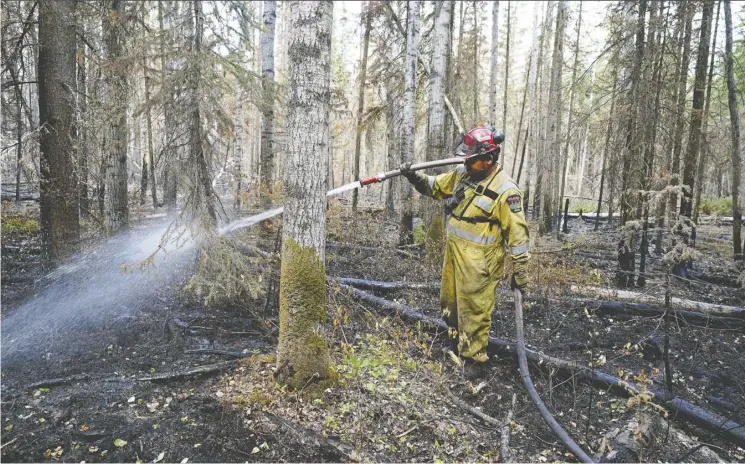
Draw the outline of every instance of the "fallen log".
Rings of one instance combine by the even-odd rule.
[[[183,379],[201,375],[210,375],[215,374],[236,366],[237,364],[237,360],[230,360],[208,365],[199,366],[194,368],[183,371],[167,373],[163,373],[150,376],[140,377],[136,378],[137,381],[160,382]]]
[[[667,400],[663,392],[651,391],[654,401],[670,412],[673,419],[679,419],[691,423],[719,436],[723,439],[739,446],[745,446],[745,427],[712,412],[694,405],[678,397]],[[567,374],[578,376],[595,386],[612,392],[624,398],[640,393],[636,387],[617,377],[565,360],[546,355],[526,348],[527,359],[541,365],[555,367]],[[387,300],[347,285],[341,284],[342,287],[358,298],[379,307],[385,311],[395,314],[410,322],[421,322],[443,330],[447,330],[445,322],[440,319],[416,311],[405,305]],[[495,337],[489,337],[488,351],[495,353],[507,353],[516,357],[516,347],[512,344]]]
[[[353,278],[342,277],[338,279],[339,283],[353,286],[357,288],[372,290],[390,291],[406,289],[415,289],[436,290],[440,289],[440,282],[393,282],[377,281]]]
[[[597,287],[571,285],[570,292],[575,295],[585,296],[595,299],[599,298],[618,300],[632,300],[636,302],[640,302],[664,306],[664,298],[638,292],[634,292],[625,290],[614,290]],[[745,308],[708,303],[678,298],[674,297],[671,301],[672,306],[677,310],[681,309],[721,316],[739,318],[745,318]]]
[[[707,313],[675,309],[675,313],[679,320],[690,324],[716,328],[731,328],[742,326],[745,319],[745,309],[704,303],[699,303],[702,308],[708,309]],[[664,313],[664,308],[642,303],[595,300],[582,300],[584,304],[593,308],[600,316],[613,315],[625,315],[639,317],[661,317]],[[391,282],[342,277],[337,280],[341,284],[350,285],[357,288],[380,291],[392,291],[410,289],[439,290],[440,284],[433,282]],[[633,297],[639,299],[646,296],[640,293],[617,290],[596,289],[592,287],[580,287],[572,286],[572,291],[580,294],[593,295],[597,294],[622,299]],[[677,303],[691,307],[698,302],[673,298]],[[498,293],[508,295],[512,294],[499,288]],[[654,297],[650,297],[649,301],[663,303]]]
[[[691,273],[691,279],[693,280],[702,281],[714,285],[727,287],[734,288],[742,288],[742,283],[734,279],[726,276],[715,274],[711,274]]]
[[[515,462],[514,455],[509,446],[510,439],[511,425],[512,424],[514,411],[516,407],[516,402],[517,396],[513,392],[511,407],[508,413],[505,423],[502,427],[501,434],[501,444],[500,448],[501,456],[501,462],[506,463],[510,463]]]

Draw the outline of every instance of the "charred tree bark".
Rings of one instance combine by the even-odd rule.
[[[696,166],[696,162],[701,143],[704,99],[707,67],[708,61],[714,0],[704,0],[703,14],[697,58],[690,131],[683,176],[683,185],[687,187],[682,198],[680,214],[690,218],[692,213],[692,205]]]
[[[76,0],[63,1],[41,0],[39,4],[39,53],[38,57],[39,113],[41,126],[40,141],[41,158],[40,207],[42,252],[45,260],[58,261],[68,257],[77,249],[80,236],[78,186],[74,160],[76,156],[77,134],[74,116],[75,65],[75,24]]]
[[[708,124],[710,116],[710,107],[714,65],[716,54],[716,44],[719,20],[720,14],[721,0],[717,0],[717,10],[714,22],[714,31],[712,36],[711,53],[707,82],[706,96],[703,115],[702,141],[703,141],[700,151],[698,160],[695,186],[695,194],[692,220],[698,225],[700,203],[703,189],[704,173],[710,146],[708,138]]]

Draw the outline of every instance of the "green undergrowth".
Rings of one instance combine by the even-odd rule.
[[[35,215],[30,212],[24,212],[14,211],[10,209],[9,203],[3,203],[2,212],[1,229],[2,239],[7,239],[27,235],[33,235],[38,234],[40,228],[39,223],[34,217]]]
[[[700,215],[711,215],[724,216],[732,214],[732,197],[712,198],[702,198],[699,208]]]

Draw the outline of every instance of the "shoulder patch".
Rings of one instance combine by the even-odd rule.
[[[512,213],[519,213],[523,211],[522,206],[522,201],[520,195],[511,195],[506,198],[506,203],[508,204],[509,208]]]

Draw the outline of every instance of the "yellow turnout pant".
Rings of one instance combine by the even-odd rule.
[[[448,233],[442,276],[440,300],[444,318],[449,326],[457,330],[458,348],[460,356],[482,363],[488,359],[485,349],[487,345],[491,323],[491,314],[495,304],[495,292],[498,280],[502,274],[505,254],[501,246],[495,243],[484,245],[478,244]]]

